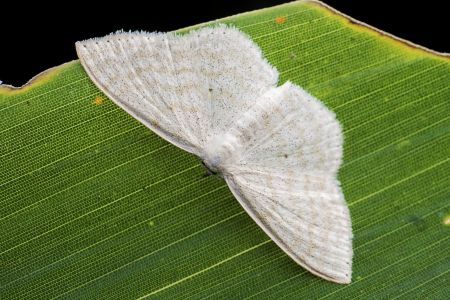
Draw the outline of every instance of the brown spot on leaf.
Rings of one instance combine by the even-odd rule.
[[[97,105],[101,105],[104,101],[103,97],[98,95],[97,95],[94,100],[93,103]]]
[[[282,24],[285,23],[286,19],[286,17],[284,16],[278,16],[275,18],[275,22],[278,24]]]

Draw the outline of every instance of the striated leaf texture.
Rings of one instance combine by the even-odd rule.
[[[353,281],[348,285],[338,285],[313,276],[295,263],[276,246],[249,217],[234,199],[224,181],[214,177],[203,177],[204,169],[196,158],[162,140],[107,99],[88,78],[77,60],[49,70],[21,89],[0,86],[0,299],[64,299],[207,298],[337,299],[346,298],[444,298],[449,296],[450,263],[450,58],[394,38],[345,17],[318,2],[302,1],[223,19],[219,22],[231,23],[250,35],[281,74],[280,83],[290,80],[303,87],[330,107],[343,125],[345,138],[344,163],[338,175],[351,211],[354,235]]]

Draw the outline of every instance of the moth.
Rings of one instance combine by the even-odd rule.
[[[209,171],[223,177],[235,197],[244,209],[274,242],[297,263],[312,273],[327,280],[339,283],[351,282],[352,248],[352,233],[350,215],[337,176],[343,153],[343,140],[341,127],[334,114],[321,102],[296,84],[288,81],[278,86],[278,71],[264,57],[261,49],[246,34],[231,26],[221,24],[192,31],[183,35],[172,33],[121,32],[76,43],[77,54],[85,70],[97,87],[119,106],[154,132],[172,144],[199,157]]]

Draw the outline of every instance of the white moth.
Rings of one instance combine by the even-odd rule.
[[[352,236],[350,216],[336,175],[342,158],[342,131],[335,115],[320,102],[301,88],[290,82],[277,87],[278,71],[264,59],[260,49],[248,36],[233,27],[219,25],[214,27],[200,29],[181,36],[170,33],[120,32],[101,38],[76,43],[77,53],[85,70],[96,85],[114,102],[165,140],[199,157],[210,171],[221,175],[240,204],[269,237],[296,262],[314,274],[328,280],[340,283],[351,282]]]

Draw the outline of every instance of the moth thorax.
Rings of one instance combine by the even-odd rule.
[[[232,156],[235,156],[241,147],[241,145],[236,137],[229,133],[225,133],[225,134],[212,137],[208,142],[206,146],[205,156],[203,159],[204,164],[212,171],[221,173],[223,170],[223,166],[229,161]]]

